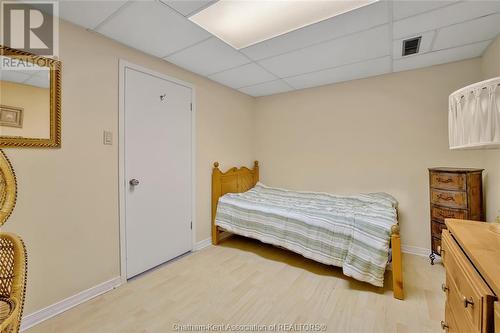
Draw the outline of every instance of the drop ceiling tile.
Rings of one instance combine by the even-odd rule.
[[[211,35],[169,7],[156,1],[138,1],[126,6],[119,13],[100,25],[97,31],[109,37],[132,47],[153,55],[159,57],[164,57],[169,54],[199,42],[211,36]]]
[[[388,10],[386,1],[380,1],[344,14],[325,20],[268,40],[248,47],[240,50],[245,54],[251,58],[257,60],[281,54],[305,47],[325,41],[368,29],[389,22]]]
[[[277,78],[260,67],[253,63],[245,65],[209,76],[209,78],[220,83],[233,88],[239,89],[239,88],[253,85],[264,82],[276,80]]]
[[[374,58],[385,56],[390,54],[392,45],[389,39],[389,29],[388,24],[380,27],[344,37],[331,41],[263,60],[258,63],[279,77],[287,77],[339,66]]]
[[[96,27],[108,17],[118,10],[122,6],[128,1],[126,0],[105,0],[99,1],[93,0],[89,1],[81,0],[73,0],[69,1],[65,0],[58,0],[59,8],[59,17],[75,24],[89,29],[93,29]],[[33,7],[44,10],[35,4],[32,4]]]
[[[381,58],[370,60],[364,62],[338,67],[307,74],[282,79],[296,89],[300,89],[329,84],[368,77],[378,75],[389,73],[391,72],[391,64],[392,60],[390,56],[386,56]]]
[[[402,51],[403,41],[410,38],[414,38],[419,36],[423,36],[422,37],[419,49],[419,53],[415,55],[410,55],[406,57],[418,56],[420,54],[426,53],[431,51],[431,47],[435,34],[435,30],[420,34],[419,34],[406,38],[395,40],[393,42],[393,58],[395,59],[402,58]]]
[[[173,54],[165,59],[181,67],[202,75],[208,75],[245,64],[250,62],[247,57],[241,54],[230,46],[214,37],[209,39],[181,51]]]
[[[434,46],[435,50],[443,49],[491,39],[495,38],[500,32],[500,14],[495,14],[459,24],[443,28],[439,30],[436,39]]]
[[[46,68],[38,70],[33,71],[32,75],[38,77],[46,79],[49,79],[50,77],[50,70],[48,68],[44,69]]]
[[[480,56],[491,42],[491,40],[454,48],[431,52],[416,56],[394,60],[393,64],[393,68],[395,72],[425,67],[472,58]]]
[[[33,86],[41,88],[49,88],[50,82],[47,78],[43,78],[38,76],[32,76],[32,77],[25,81],[24,84]]]
[[[160,1],[174,9],[183,15],[187,17],[197,12],[215,2],[215,0],[160,0]]]
[[[126,0],[124,1],[59,1],[59,7],[60,17],[71,22],[89,29],[94,29],[108,17],[118,10],[122,6],[127,2]]]
[[[457,0],[453,1],[444,1],[436,0],[432,1],[424,0],[412,0],[410,1],[393,1],[393,16],[394,20],[398,20],[407,17],[415,15],[449,5],[458,2]]]
[[[394,39],[398,39],[413,35],[417,33],[431,30],[466,21],[472,19],[495,13],[500,11],[500,1],[465,1],[429,12],[418,15],[398,21],[394,22],[393,27],[393,33]]]
[[[289,87],[287,84],[280,80],[275,80],[277,81],[273,81],[238,89],[242,92],[255,97],[259,96],[263,96],[281,93],[293,90],[293,88]]]
[[[14,70],[3,70],[1,71],[0,72],[0,80],[3,81],[18,83],[21,83],[27,80],[31,77],[31,75],[26,73]]]

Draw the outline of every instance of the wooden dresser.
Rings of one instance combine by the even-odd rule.
[[[445,228],[444,219],[449,218],[472,220],[483,221],[484,217],[482,186],[482,173],[483,169],[453,168],[429,168],[430,198],[430,210],[431,252],[429,256],[432,264],[434,264],[435,256],[440,254],[441,236],[441,231]]]
[[[442,230],[442,257],[446,272],[446,280],[441,289],[446,293],[445,318],[441,323],[442,328],[451,333],[472,333],[476,332],[487,333],[500,333],[500,318],[498,296],[500,296],[500,229],[494,232],[493,228],[499,226],[492,223],[478,223],[471,221],[447,219],[446,223],[448,230]]]

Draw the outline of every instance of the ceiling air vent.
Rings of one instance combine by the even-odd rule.
[[[419,51],[420,43],[422,36],[421,36],[409,39],[403,41],[402,56],[406,56],[418,53]]]

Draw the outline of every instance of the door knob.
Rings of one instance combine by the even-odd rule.
[[[139,183],[139,180],[135,179],[131,179],[129,182],[129,183],[131,186],[135,186],[139,185],[140,181]]]

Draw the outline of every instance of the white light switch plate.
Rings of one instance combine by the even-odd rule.
[[[112,145],[113,138],[112,137],[112,132],[110,131],[106,131],[106,129],[103,133],[103,144],[106,145]]]

